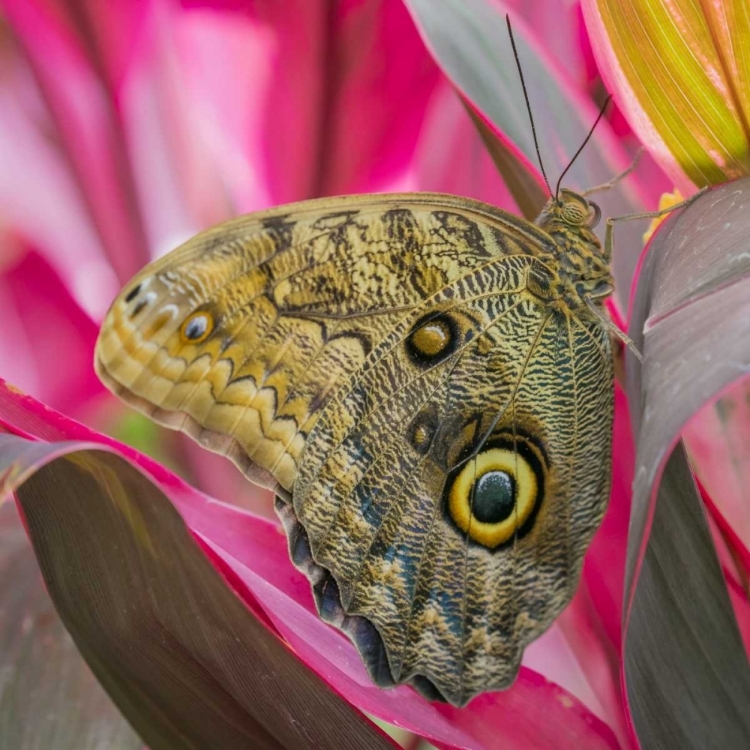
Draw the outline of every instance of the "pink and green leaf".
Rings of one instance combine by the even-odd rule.
[[[715,188],[668,221],[652,239],[642,267],[631,310],[630,334],[643,354],[643,366],[629,358],[628,387],[637,451],[626,575],[625,622],[627,627],[624,668],[631,712],[639,736],[657,744],[676,743],[681,747],[740,746],[750,739],[750,723],[743,708],[750,698],[746,656],[735,616],[748,610],[732,607],[700,499],[681,445],[676,447],[681,431],[696,412],[750,369],[750,340],[747,336],[747,321],[750,317],[750,260],[745,247],[750,224],[750,180],[745,179]]]
[[[687,195],[693,187],[718,184],[747,174],[750,170],[750,20],[746,0],[729,0],[717,3],[703,3],[696,0],[669,2],[660,0],[583,0],[582,5],[597,61],[604,80],[634,129],[675,183]]]
[[[95,675],[146,743],[153,747],[199,746],[244,747],[338,747],[349,745],[378,748],[392,746],[365,718],[331,693],[247,608],[253,598],[239,581],[214,567],[195,542],[176,509],[157,485],[122,456],[111,441],[30,441],[14,434],[0,434],[0,470],[5,478],[2,493],[14,490],[49,592],[64,623]],[[8,428],[8,411],[16,417],[28,410],[27,428],[47,422],[45,430],[54,434],[66,422],[4,387],[2,394],[2,418]],[[195,507],[201,500],[183,486],[183,499]],[[180,482],[161,471],[162,479],[178,487]]]
[[[512,691],[484,697],[461,711],[429,704],[407,687],[385,692],[372,685],[354,649],[344,637],[320,621],[314,611],[308,584],[289,562],[283,534],[277,525],[203,496],[153,461],[48,409],[5,385],[0,392],[0,422],[9,431],[0,444],[5,479],[0,492],[15,490],[52,597],[74,639],[104,685],[147,741],[177,722],[190,737],[223,731],[220,717],[226,711],[239,738],[254,737],[258,720],[281,741],[289,731],[304,731],[317,738],[317,715],[330,731],[331,711],[335,709],[337,732],[331,740],[339,742],[351,730],[360,747],[369,735],[356,715],[329,702],[334,698],[295,661],[300,659],[337,692],[359,707],[449,748],[491,748],[490,737],[505,737],[506,747],[553,747],[562,735],[581,748],[618,748],[610,729],[573,696],[527,668]],[[278,729],[287,704],[298,705],[304,728]],[[282,635],[297,656],[278,646],[266,627]],[[559,718],[550,725],[537,722],[539,710]],[[131,663],[122,662],[134,648],[141,655]],[[162,706],[158,715],[138,695]],[[186,713],[201,716],[202,726],[194,726]],[[165,672],[153,676],[152,663],[161,663]],[[515,721],[504,721],[511,710]]]
[[[747,501],[747,489],[750,485],[750,380],[746,377],[727,388],[715,402],[708,405],[692,418],[682,433],[693,469],[715,506],[716,511],[745,547],[750,547],[750,505]]]

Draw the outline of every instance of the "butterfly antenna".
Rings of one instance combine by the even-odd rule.
[[[604,103],[600,110],[598,115],[589,132],[585,139],[561,174],[556,185],[555,196],[555,200],[557,201],[562,180],[584,148],[592,136],[597,125],[603,116],[612,97],[609,94],[606,98]]]
[[[521,83],[526,106],[530,122],[535,148],[542,174],[550,196],[552,195],[551,187],[544,168],[537,138],[536,130],[527,90],[512,30],[510,19],[508,14],[506,14],[506,21],[509,35],[515,60]]]

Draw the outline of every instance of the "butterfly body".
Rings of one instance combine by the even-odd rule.
[[[277,509],[287,531],[292,559],[310,577],[321,616],[346,631],[358,647],[374,681],[383,686],[411,682],[426,695],[462,705],[479,692],[507,687],[515,678],[524,646],[546,629],[574,592],[585,550],[601,518],[609,495],[612,403],[612,366],[607,329],[592,309],[612,290],[607,260],[591,228],[596,218],[589,202],[565,190],[534,224],[476,201],[439,194],[378,195],[311,201],[244,217],[209,230],[143,270],[114,302],[97,344],[97,369],[104,381],[129,402],[231,458],[252,479],[277,490]]]

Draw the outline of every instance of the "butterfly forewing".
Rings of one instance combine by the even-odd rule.
[[[479,692],[507,687],[515,677],[523,648],[548,626],[572,595],[586,549],[608,499],[612,388],[611,356],[605,327],[585,306],[570,308],[570,287],[559,286],[554,240],[534,225],[486,205],[450,196],[416,194],[333,199],[309,202],[246,217],[208,231],[142,271],[113,304],[97,345],[97,367],[104,380],[129,402],[233,459],[250,478],[278,489],[289,502],[279,505],[294,561],[310,576],[322,616],[343,628],[355,642],[378,685],[411,682],[425,694],[462,705]]]
[[[254,481],[291,490],[306,435],[324,403],[347,376],[361,365],[368,353],[409,309],[476,265],[504,253],[542,248],[546,237],[533,226],[482,204],[448,196],[416,195],[341,198],[309,202],[245,217],[205,232],[143,270],[118,297],[104,322],[97,347],[96,363],[99,374],[120,396],[164,424],[185,430],[212,449],[230,456]]]

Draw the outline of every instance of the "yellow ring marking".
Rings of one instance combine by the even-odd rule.
[[[475,541],[490,549],[510,539],[515,531],[523,527],[533,510],[538,499],[540,489],[536,474],[530,464],[519,454],[507,449],[493,448],[482,453],[467,463],[455,479],[450,490],[448,506],[450,514],[457,526]],[[493,471],[505,472],[514,480],[516,491],[516,510],[505,519],[496,523],[482,522],[472,515],[470,507],[472,486],[485,474]]]
[[[190,315],[183,323],[180,328],[180,337],[184,344],[198,344],[204,341],[209,335],[213,329],[214,325],[213,316],[208,312],[204,311],[200,311]],[[187,336],[188,328],[192,324],[198,328],[193,329],[199,331],[202,324],[204,329],[198,336],[193,335]]]

